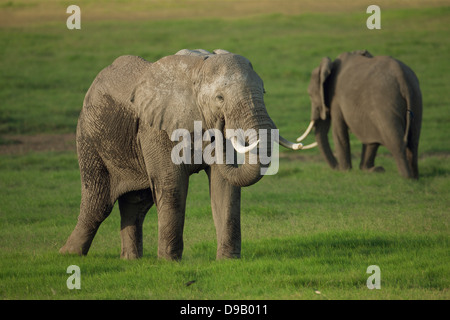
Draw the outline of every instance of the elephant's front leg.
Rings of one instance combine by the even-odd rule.
[[[240,258],[241,246],[240,208],[241,194],[241,188],[229,184],[221,175],[217,166],[212,166],[207,169],[209,180],[211,203],[212,210],[217,236],[217,259],[226,258]]]
[[[352,168],[351,159],[351,154],[349,136],[348,127],[344,119],[342,113],[336,107],[332,115],[332,127],[333,139],[335,146],[335,150],[338,161],[339,169],[342,170],[349,170]]]
[[[158,257],[170,260],[180,260],[182,256],[183,246],[183,231],[185,215],[185,210],[188,187],[189,175],[187,174],[183,164],[175,164],[171,158],[171,151],[174,145],[165,131],[158,130],[151,127],[142,125],[139,128],[138,138],[143,155],[146,169],[152,194],[153,201],[157,208],[158,216]]]
[[[158,257],[169,260],[181,260],[183,249],[183,233],[185,217],[185,210],[188,187],[188,177],[182,178],[180,177],[175,185],[169,187],[167,186],[155,186],[153,191],[158,213]],[[167,177],[167,179],[171,179],[171,177]]]

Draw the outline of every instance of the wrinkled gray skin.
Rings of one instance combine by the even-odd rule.
[[[263,83],[246,58],[219,49],[212,54],[203,50],[183,50],[174,55],[165,57],[154,63],[135,56],[121,56],[97,76],[86,95],[77,128],[77,148],[81,175],[82,193],[80,212],[77,225],[60,252],[86,255],[99,226],[110,213],[114,204],[118,200],[121,218],[122,258],[131,259],[141,257],[143,252],[142,228],[145,215],[152,205],[156,204],[158,215],[158,257],[172,260],[181,260],[183,248],[183,229],[189,176],[202,170],[206,170],[209,180],[212,211],[217,234],[217,258],[239,257],[241,249],[240,213],[241,187],[253,184],[261,179],[261,164],[244,164],[238,167],[231,164],[212,165],[200,164],[174,164],[171,160],[171,150],[178,143],[170,140],[171,133],[178,128],[188,129],[193,139],[194,121],[202,121],[203,131],[211,128],[226,129],[276,129],[266,110],[263,99]]]
[[[345,170],[352,169],[349,139],[349,129],[363,144],[360,168],[364,170],[383,172],[383,167],[375,167],[374,162],[377,150],[380,144],[386,147],[394,156],[399,171],[402,177],[418,179],[418,147],[422,117],[422,99],[418,79],[412,70],[401,62],[390,57],[384,56],[373,56],[366,50],[340,54],[336,60],[332,62],[329,58],[323,58],[319,67],[313,70],[308,90],[310,96],[312,110],[311,119],[314,123],[316,140],[321,151],[331,168]],[[333,156],[328,139],[328,132],[332,123],[332,133],[337,159]]]

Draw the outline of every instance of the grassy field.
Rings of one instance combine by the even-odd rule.
[[[346,10],[327,10],[315,7],[312,1],[305,1],[305,7],[270,6],[266,0],[260,9],[251,11],[251,2],[244,1],[242,13],[236,1],[222,1],[222,13],[207,17],[201,2],[189,1],[191,6],[176,8],[177,1],[151,2],[153,12],[147,16],[142,13],[143,2],[113,1],[108,7],[104,2],[82,1],[82,30],[66,29],[65,6],[54,1],[0,1],[0,17],[9,16],[0,26],[0,148],[17,144],[12,135],[63,134],[74,132],[84,96],[96,74],[120,55],[131,54],[154,60],[184,48],[225,49],[247,56],[265,83],[267,109],[284,136],[293,139],[307,127],[310,115],[309,98],[306,91],[311,70],[318,65],[323,56],[335,57],[345,50],[368,49],[373,55],[391,55],[407,63],[418,74],[424,99],[424,115],[420,148],[420,181],[406,181],[399,176],[393,159],[385,148],[380,148],[376,163],[385,167],[385,174],[368,174],[355,169],[350,172],[336,172],[329,169],[316,150],[297,152],[281,151],[279,174],[265,177],[256,185],[243,189],[242,214],[242,256],[241,260],[215,261],[216,241],[209,200],[207,178],[204,172],[191,177],[186,216],[183,260],[177,263],[157,260],[157,216],[155,207],[148,213],[144,227],[144,257],[136,261],[120,261],[120,219],[117,206],[101,227],[87,257],[61,256],[58,252],[75,225],[80,203],[80,181],[76,154],[72,151],[0,152],[0,299],[383,299],[450,299],[450,273],[449,230],[450,184],[450,126],[449,97],[450,7],[428,7],[425,1],[416,1],[412,7],[395,6],[382,8],[382,30],[366,29],[366,1],[357,1]],[[69,265],[78,265],[81,270],[81,290],[69,290],[66,285]],[[366,285],[369,265],[378,265],[381,271],[381,290],[369,290]],[[360,143],[352,137],[353,166],[359,165]]]

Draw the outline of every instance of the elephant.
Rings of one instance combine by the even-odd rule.
[[[264,147],[271,153],[272,145],[268,139],[264,140],[262,135],[269,130],[277,130],[265,107],[263,81],[254,70],[249,60],[242,56],[220,49],[211,52],[201,49],[193,50],[183,49],[173,55],[166,56],[153,63],[136,56],[121,56],[97,75],[87,92],[78,121],[76,137],[81,183],[81,198],[80,211],[76,225],[60,252],[64,254],[87,255],[95,235],[100,225],[109,215],[117,200],[121,219],[121,259],[135,259],[143,256],[143,221],[152,204],[156,204],[158,219],[158,258],[170,260],[181,260],[183,248],[183,234],[189,178],[191,174],[205,171],[208,177],[212,212],[217,236],[217,259],[228,258],[239,258],[241,253],[241,233],[240,222],[241,188],[255,183],[263,177],[262,170],[269,163],[262,163],[259,156],[255,162],[246,161],[240,165],[234,162],[216,163],[189,161],[174,163],[172,154],[176,144],[171,137],[176,130],[183,129],[189,133],[187,140],[195,138],[195,121],[201,121],[203,132],[213,129],[224,135],[223,148],[231,140],[234,156],[239,152],[245,154],[245,160],[249,159],[250,153]],[[257,141],[246,146],[250,139],[239,143],[235,136],[228,140],[227,129],[240,129],[244,130],[255,129]],[[289,141],[277,135],[274,142],[294,150],[301,149],[302,144]],[[189,150],[188,161],[195,158],[195,150]],[[208,141],[202,141],[203,149]],[[263,140],[268,142],[263,146]]]
[[[303,148],[312,148],[317,145],[330,167],[334,169],[347,170],[352,169],[349,138],[349,130],[363,143],[360,169],[375,172],[385,172],[384,168],[374,164],[376,153],[380,145],[386,146],[395,159],[399,173],[405,178],[418,179],[419,175],[418,164],[418,148],[422,118],[422,96],[417,76],[410,68],[400,61],[388,56],[373,56],[366,49],[340,54],[333,62],[327,56],[321,60],[320,66],[313,70],[308,88],[311,104],[311,122],[304,134],[296,140],[302,142],[314,127],[316,142]],[[328,139],[328,133],[331,123],[333,140],[337,159],[332,153]]]

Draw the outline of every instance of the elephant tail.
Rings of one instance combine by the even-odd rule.
[[[421,121],[422,98],[418,79],[414,72],[407,66],[402,63],[398,61],[399,65],[402,70],[402,75],[399,80],[400,91],[406,103],[406,126],[404,134],[404,142],[408,145],[410,138],[414,140],[413,136],[418,133],[410,131],[418,131],[417,125],[414,124],[415,118],[417,118],[416,122],[417,121]]]
[[[414,121],[416,117],[420,120],[421,114],[421,97],[420,90],[415,90],[415,88],[408,88],[404,95],[406,102],[406,126],[404,134],[404,141],[408,146],[409,141],[412,137],[414,135],[413,130],[417,130],[416,126],[414,125]]]
[[[414,114],[411,109],[408,108],[406,112],[406,127],[404,137],[404,141],[407,145],[408,139],[408,138],[411,126],[411,122],[412,122],[414,118]]]

